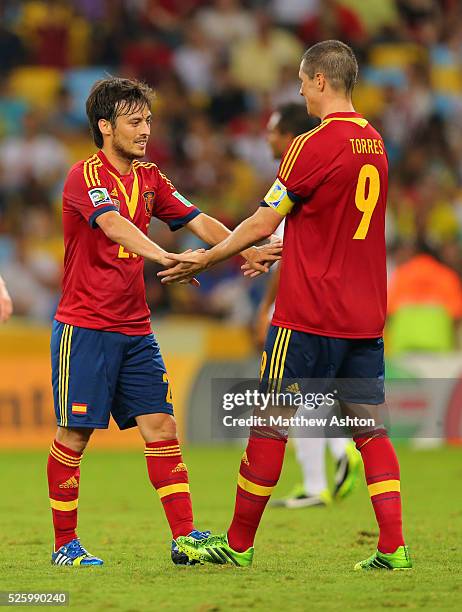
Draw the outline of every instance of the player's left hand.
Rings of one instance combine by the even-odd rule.
[[[163,284],[169,284],[177,282],[185,283],[190,282],[194,275],[200,273],[209,266],[209,257],[208,252],[203,249],[199,249],[195,251],[186,251],[180,254],[169,254],[168,257],[172,262],[173,266],[157,273],[157,276],[160,277]]]
[[[283,244],[279,238],[264,245],[257,247],[251,247],[246,254],[246,263],[241,266],[244,275],[253,278],[269,271],[270,267],[277,261],[281,259]]]

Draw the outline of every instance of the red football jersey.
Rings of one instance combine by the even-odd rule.
[[[388,182],[388,162],[382,137],[359,113],[331,113],[313,130],[294,139],[281,162],[277,178],[261,205],[272,207],[286,217],[280,281],[273,320],[274,325],[326,336],[346,338],[371,338],[382,336],[386,311],[386,257],[384,227]]]
[[[65,182],[63,194],[63,226],[65,249],[63,287],[62,295],[55,318],[61,322],[87,328],[118,332],[130,335],[145,335],[151,333],[150,312],[146,302],[142,258],[110,240],[95,222],[98,216],[110,210],[118,211],[146,235],[152,215],[167,223],[172,231],[178,229],[198,215],[200,211],[183,197],[153,163],[134,161],[131,173],[122,176],[109,162],[101,150],[87,160],[75,164],[71,169]]]

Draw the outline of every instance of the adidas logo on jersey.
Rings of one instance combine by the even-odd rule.
[[[116,188],[114,187],[110,193],[111,196],[118,197],[118,193]]]
[[[59,485],[59,488],[67,489],[74,488],[78,488],[79,484],[77,480],[77,479],[73,476],[63,483]]]
[[[181,472],[182,471],[187,471],[187,466],[183,463],[178,463],[175,468],[174,467],[171,471],[171,473]]]
[[[245,451],[242,457],[241,462],[245,463],[246,465],[250,465],[250,463],[248,459],[247,454]]]
[[[300,393],[300,388],[298,383],[294,383],[287,386],[286,391],[290,392],[291,393]]]

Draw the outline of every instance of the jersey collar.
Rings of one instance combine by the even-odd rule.
[[[330,118],[363,118],[363,115],[359,113],[355,112],[336,112],[328,114],[324,117],[323,121]]]
[[[106,156],[103,152],[102,150],[99,150],[97,154],[100,159],[106,167],[111,172],[120,178],[127,177],[133,174],[133,167],[128,174],[122,174],[111,164]]]

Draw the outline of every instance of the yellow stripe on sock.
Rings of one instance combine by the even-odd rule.
[[[50,455],[56,460],[60,463],[67,466],[68,467],[77,468],[79,467],[79,463],[73,463],[66,460],[62,458],[57,455],[52,451],[50,451]]]
[[[270,496],[274,488],[275,487],[267,487],[256,484],[244,478],[239,472],[238,477],[238,486],[244,490],[256,495],[263,496]]]
[[[168,448],[160,450],[156,448],[147,448],[143,451],[146,453],[154,453],[158,455],[162,455],[162,453],[177,453],[181,452],[179,446],[175,447],[177,448]]]
[[[76,468],[80,466],[80,461],[73,461],[66,459],[59,455],[53,450],[50,450],[50,455],[59,462],[67,466],[74,467]]]
[[[157,489],[158,494],[161,499],[166,496],[176,493],[185,492],[189,493],[190,489],[188,483],[178,483],[176,484],[170,485]]]
[[[60,455],[69,460],[74,461],[80,462],[82,455],[78,457],[76,457],[65,452],[60,449],[56,446],[55,442],[53,442],[51,448],[59,455]]]
[[[178,450],[172,450],[160,453],[158,452],[145,451],[145,455],[149,455],[162,456],[174,454],[181,454],[181,452],[178,448]]]
[[[81,461],[81,457],[77,458],[66,454],[62,452],[53,444],[50,450],[50,454],[51,454],[59,461],[63,463],[66,462],[67,465],[71,464],[72,465],[78,467]]]
[[[157,448],[145,447],[145,452],[170,452],[173,450],[178,450],[180,449],[179,445],[174,445],[176,446],[163,447]]]
[[[168,451],[170,452],[162,453],[157,453],[145,452],[145,456],[154,456],[158,457],[167,456],[181,455],[181,451]]]
[[[64,511],[71,511],[77,508],[78,506],[78,499],[66,502],[54,500],[55,499],[50,498],[50,504],[52,509]]]
[[[400,492],[400,480],[387,480],[368,485],[369,493],[371,497],[377,495],[388,492]]]
[[[159,447],[151,447],[146,445],[145,448],[147,450],[154,450],[169,449],[179,447],[179,443],[176,443],[171,445]]]

